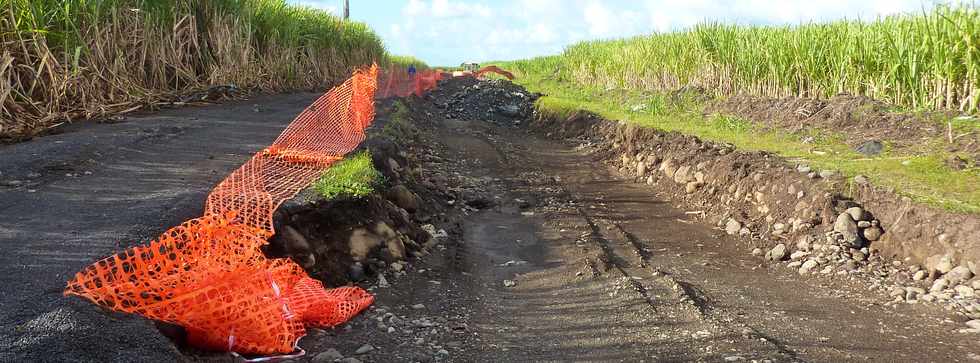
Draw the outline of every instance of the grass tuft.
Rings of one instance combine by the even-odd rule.
[[[373,167],[371,152],[363,151],[350,155],[333,165],[314,183],[313,187],[321,196],[327,200],[364,197],[374,192],[375,188],[383,182],[383,175]]]

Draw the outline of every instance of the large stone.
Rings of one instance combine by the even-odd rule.
[[[690,173],[692,167],[685,165],[679,167],[674,174],[673,178],[676,183],[680,184],[684,184],[690,181],[690,179],[693,179]]]
[[[312,360],[313,363],[321,363],[334,362],[338,360],[345,358],[340,352],[332,348],[326,351],[315,355]]]
[[[958,266],[953,268],[944,275],[944,278],[949,281],[951,285],[956,285],[967,281],[973,277],[973,273],[965,266]]]
[[[859,207],[851,207],[846,210],[846,213],[849,214],[854,221],[870,221],[870,214],[866,212],[863,208]]]
[[[785,258],[787,250],[785,244],[781,243],[777,245],[766,254],[766,259],[772,261],[780,261]]]
[[[807,260],[802,264],[798,271],[800,275],[810,273],[813,269],[814,268],[818,266],[818,262],[814,260]]]
[[[730,234],[728,235],[733,235],[738,234],[742,227],[742,224],[736,220],[730,218],[726,224],[725,229],[726,233]]]
[[[876,241],[880,238],[883,233],[882,228],[875,226],[871,226],[861,231],[861,234],[865,240],[873,242]]]
[[[419,207],[418,197],[405,186],[401,184],[399,184],[392,187],[388,192],[388,199],[390,200],[398,206],[410,212],[415,212]]]
[[[639,163],[638,161],[636,166],[637,172],[637,176],[644,176],[646,172],[646,167],[647,167],[645,162],[640,161]]]
[[[391,238],[386,241],[386,245],[388,254],[387,258],[389,263],[406,259],[406,250],[404,242],[401,238]]]
[[[860,247],[860,237],[858,234],[858,229],[855,221],[849,213],[842,213],[837,218],[832,229],[836,232],[841,234],[846,242],[850,244],[854,247]]]
[[[351,257],[355,261],[364,261],[370,252],[381,245],[384,240],[381,236],[371,232],[364,228],[356,228],[351,233],[349,240],[349,245]]]

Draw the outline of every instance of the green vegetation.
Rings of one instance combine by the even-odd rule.
[[[868,23],[857,21],[845,21],[797,26],[749,26],[706,23],[681,32],[663,33],[618,40],[582,42],[567,48],[561,55],[508,63],[509,68],[522,74],[550,75],[557,80],[606,89],[622,89],[671,92],[684,86],[701,86],[717,97],[745,92],[761,96],[829,97],[842,92],[863,95],[908,108],[952,109],[975,113],[980,105],[980,15],[975,6],[966,5],[958,7],[940,6],[924,14],[895,16]]]
[[[501,67],[520,71],[517,81],[529,89],[547,95],[538,100],[536,106],[539,112],[546,116],[564,119],[581,110],[591,112],[611,120],[622,120],[643,126],[695,135],[709,140],[732,143],[743,150],[764,150],[776,153],[792,161],[804,162],[818,169],[838,170],[848,176],[860,174],[868,176],[878,185],[895,188],[896,192],[910,197],[914,200],[954,211],[980,213],[980,171],[976,168],[958,171],[946,167],[943,160],[947,156],[940,146],[930,152],[908,155],[887,151],[879,157],[869,158],[854,151],[842,142],[842,138],[832,132],[814,130],[807,134],[763,130],[748,121],[725,115],[703,116],[704,103],[693,98],[662,93],[616,88],[572,82],[557,76],[561,73],[560,58],[554,56],[521,61],[498,63]],[[805,143],[800,140],[811,136],[813,141]],[[957,127],[972,128],[968,124]]]
[[[218,84],[233,84],[241,88],[274,91],[298,89],[325,89],[347,78],[354,68],[376,62],[382,65],[407,61],[405,57],[389,57],[379,37],[364,24],[345,21],[318,9],[286,4],[284,0],[100,0],[0,0],[0,93],[0,138],[27,137],[61,121],[105,115],[133,109],[177,94]]]
[[[383,177],[379,171],[374,168],[370,152],[363,151],[350,155],[333,165],[314,183],[313,188],[323,197],[328,200],[343,198],[359,198],[371,194],[376,186],[382,182]]]
[[[384,125],[381,131],[381,137],[399,144],[403,144],[415,137],[418,131],[415,128],[407,119],[409,110],[401,100],[397,100],[392,104],[393,109],[388,120]]]

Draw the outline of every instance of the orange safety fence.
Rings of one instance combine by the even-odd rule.
[[[394,67],[393,68],[379,75],[377,98],[406,97],[413,94],[419,96],[430,90],[435,88],[440,80],[444,79],[444,72],[437,70],[420,70],[414,76],[408,73],[404,68]]]
[[[494,65],[490,65],[482,68],[473,73],[473,76],[479,78],[485,74],[490,72],[498,74],[505,77],[509,80],[513,80],[515,78],[513,74]]]
[[[96,262],[77,273],[67,286],[64,294],[84,297],[103,307],[180,325],[186,329],[189,343],[200,348],[259,355],[288,353],[294,351],[307,326],[332,326],[345,322],[369,306],[375,298],[359,287],[325,288],[290,259],[267,259],[260,249],[274,233],[272,215],[278,206],[312,183],[332,164],[357,147],[365,137],[365,128],[373,121],[378,72],[377,66],[355,72],[350,79],[329,91],[300,113],[271,146],[258,153],[219,184],[207,198],[204,216],[190,220],[169,230],[149,244],[135,247]]]
[[[427,70],[411,76],[403,69],[393,69],[380,74],[376,65],[355,72],[350,79],[326,93],[301,112],[269,147],[259,152],[215,187],[207,198],[204,215],[172,228],[148,244],[134,247],[96,262],[80,271],[68,283],[64,294],[80,296],[111,310],[142,315],[149,318],[179,325],[186,329],[189,343],[200,348],[257,355],[286,354],[294,351],[307,326],[332,327],[349,320],[373,303],[374,297],[359,287],[325,288],[290,259],[268,259],[260,249],[274,233],[273,213],[283,203],[308,186],[334,163],[356,148],[365,138],[365,130],[374,119],[374,97],[419,95],[436,87],[443,72]]]

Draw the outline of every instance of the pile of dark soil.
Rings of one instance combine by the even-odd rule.
[[[439,88],[433,91],[430,96],[437,100],[435,105],[444,111],[446,117],[452,119],[478,119],[492,121],[501,124],[510,124],[517,125],[530,118],[533,113],[533,103],[541,95],[531,93],[522,87],[505,80],[478,80],[469,76],[442,82]]]

